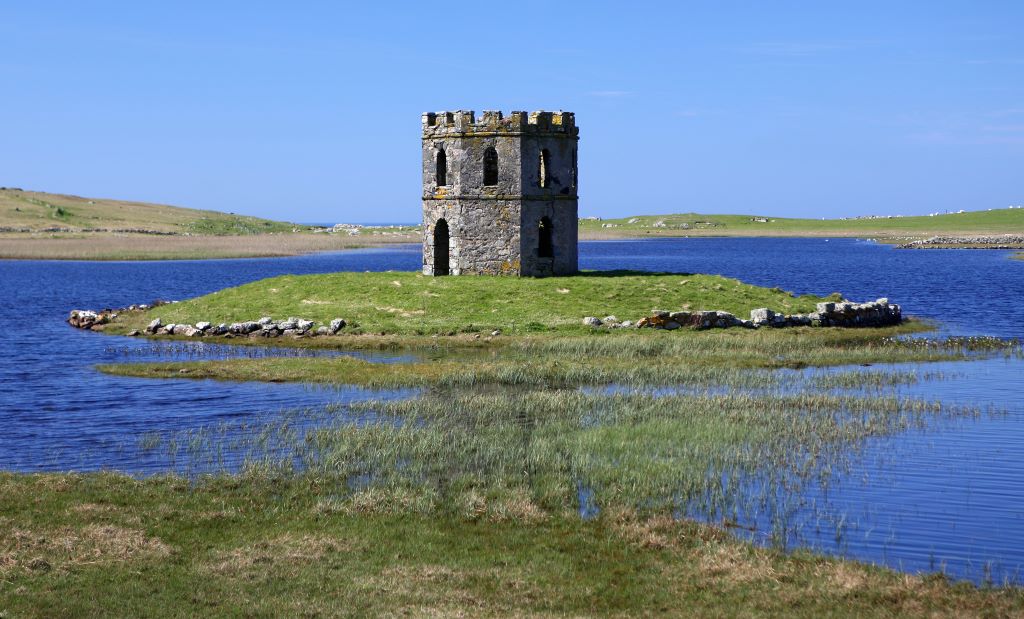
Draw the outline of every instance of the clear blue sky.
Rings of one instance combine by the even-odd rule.
[[[448,109],[561,109],[575,112],[580,129],[580,215],[616,215],[689,211],[821,217],[982,209],[1024,204],[1024,2],[746,2],[667,3],[529,2],[305,3],[261,2],[100,2],[5,2],[0,9],[0,185],[91,196],[137,199],[301,221],[418,221],[420,210],[420,113]]]

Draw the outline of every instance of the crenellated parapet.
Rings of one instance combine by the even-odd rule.
[[[573,113],[558,111],[537,111],[533,112],[513,111],[506,116],[500,111],[485,111],[477,118],[474,111],[459,110],[422,114],[423,139],[433,139],[447,137],[455,137],[497,135],[554,135],[566,137],[578,137],[578,132]]]

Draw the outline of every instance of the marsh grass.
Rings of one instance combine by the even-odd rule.
[[[378,363],[353,357],[265,357],[216,360],[109,364],[99,366],[100,371],[123,376],[342,384],[381,388],[413,387],[460,388],[490,385],[558,388],[586,385],[722,387],[767,389],[786,386],[791,379],[782,374],[766,371],[776,369],[962,360],[998,355],[1021,358],[1021,344],[990,338],[953,338],[936,340],[891,337],[892,330],[789,330],[696,333],[686,336],[653,333],[617,334],[605,337],[511,338],[489,350],[435,349],[436,358],[410,357],[399,363]],[[863,383],[884,381],[880,373],[848,378]]]
[[[221,426],[168,435],[148,433],[140,439],[140,450],[163,453],[175,470],[190,476],[215,473],[307,478],[334,492],[334,508],[361,511],[407,507],[423,513],[445,512],[465,518],[492,517],[490,510],[508,511],[511,504],[530,505],[534,513],[558,514],[582,511],[580,489],[585,489],[590,510],[625,509],[646,515],[699,513],[715,518],[753,513],[766,495],[750,494],[752,482],[765,490],[783,483],[790,489],[829,470],[864,439],[924,426],[934,419],[980,415],[975,409],[884,395],[865,397],[820,393],[772,394],[599,394],[560,390],[532,390],[521,392],[429,392],[412,399],[368,401],[286,413],[260,423]]]

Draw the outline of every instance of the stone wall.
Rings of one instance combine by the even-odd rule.
[[[592,327],[604,326],[614,328],[629,327],[674,330],[686,327],[697,329],[740,327],[751,328],[776,328],[801,326],[816,327],[877,327],[897,325],[902,322],[902,309],[898,304],[889,304],[888,299],[882,298],[875,301],[863,303],[843,302],[826,302],[817,304],[816,311],[808,314],[789,314],[777,313],[767,308],[752,309],[749,320],[739,318],[728,312],[712,310],[694,311],[682,311],[654,310],[651,315],[643,317],[636,321],[619,321],[614,315],[602,319],[592,316],[583,317],[583,324]]]
[[[450,228],[448,249],[450,274],[508,274],[531,275],[572,274],[578,267],[577,130],[572,113],[550,112],[512,112],[508,117],[499,112],[484,112],[478,120],[472,111],[423,114],[422,159],[423,189],[423,273],[433,275],[438,248],[434,247],[435,224],[443,218]],[[546,216],[552,224],[553,257],[539,257],[539,223]],[[484,154],[493,147],[498,159],[497,183],[484,186]],[[437,157],[442,150],[448,166],[444,185],[437,184]],[[544,183],[541,187],[540,157],[545,150]]]

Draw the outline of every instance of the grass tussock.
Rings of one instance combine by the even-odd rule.
[[[69,571],[84,565],[108,564],[116,562],[143,559],[149,560],[167,557],[172,553],[172,548],[159,539],[146,535],[142,530],[109,524],[91,524],[81,527],[64,527],[36,530],[6,527],[0,534],[0,575],[7,575],[16,570],[39,571],[46,572],[53,570]]]

